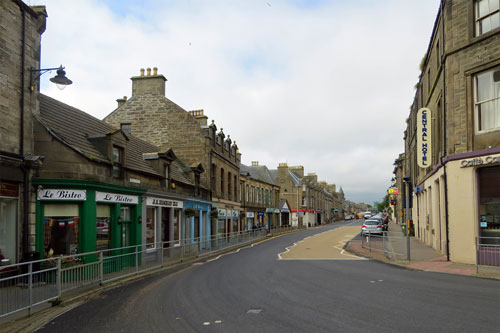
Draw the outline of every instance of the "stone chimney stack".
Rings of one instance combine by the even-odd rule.
[[[257,161],[252,161],[252,166],[259,166],[259,162]]]
[[[308,173],[307,176],[313,183],[317,183],[317,178],[318,178],[316,173]]]
[[[127,99],[127,96],[122,97],[124,98],[120,98],[116,100],[118,104],[118,108],[122,106],[122,105],[126,103]]]
[[[153,75],[151,75],[151,68],[147,68],[147,74],[145,77],[144,72],[145,72],[144,68],[140,68],[140,76],[136,76],[131,78],[132,82],[132,96],[148,94],[165,96],[165,81],[168,81],[163,75],[159,74],[157,67],[153,67]]]
[[[304,176],[304,167],[302,166],[293,166],[289,168],[291,169],[291,171],[295,173],[299,178],[303,178]]]
[[[281,183],[281,180],[285,181],[288,176],[288,171],[289,169],[287,163],[279,163],[278,168],[278,183]]]
[[[207,123],[208,117],[204,115],[204,110],[202,109],[198,110],[193,110],[188,112],[197,120],[201,127],[202,126],[207,126]]]

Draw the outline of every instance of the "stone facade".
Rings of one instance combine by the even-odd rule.
[[[417,238],[446,255],[453,261],[475,263],[475,237],[480,237],[484,230],[478,224],[480,217],[480,188],[475,183],[473,174],[481,173],[481,165],[466,170],[455,167],[455,161],[472,157],[488,156],[500,150],[500,111],[497,106],[491,106],[487,100],[496,100],[499,96],[495,91],[500,73],[500,27],[495,27],[487,32],[489,25],[481,25],[485,17],[478,14],[478,1],[462,0],[444,0],[441,4],[427,51],[421,65],[421,73],[405,132],[405,153],[403,159],[397,159],[396,178],[399,182],[402,177],[409,177],[411,202],[404,221],[412,220],[411,228]],[[417,110],[427,106],[432,112],[431,124],[432,134],[432,162],[427,168],[417,166]],[[460,178],[473,180],[465,193],[459,194],[450,188],[463,188]],[[468,206],[467,213],[461,211]]]
[[[32,193],[30,180],[32,175],[40,164],[40,159],[33,155],[33,115],[38,109],[37,95],[38,91],[38,79],[32,90],[30,86],[30,68],[38,69],[40,62],[40,44],[41,36],[45,30],[45,23],[47,14],[44,6],[36,6],[30,7],[19,0],[5,0],[0,2],[0,116],[2,120],[0,127],[0,197],[4,197],[8,206],[14,205],[15,216],[0,216],[0,220],[7,225],[0,225],[6,239],[0,239],[0,249],[3,255],[13,263],[28,255],[29,252],[34,250],[34,229],[29,227],[30,221],[34,221],[34,203],[30,200]]]
[[[165,84],[166,78],[154,68],[152,72],[148,67],[146,75],[142,68],[140,76],[132,77],[132,97],[128,100],[124,98],[118,100],[118,108],[103,119],[110,125],[129,129],[131,134],[159,146],[163,149],[173,148],[177,156],[188,163],[193,164],[201,164],[206,171],[200,178],[201,185],[211,190],[211,199],[216,207],[222,209],[227,209],[231,211],[240,209],[239,194],[239,172],[241,157],[236,143],[223,133],[222,127],[219,132],[214,122],[208,126],[203,110],[187,111],[165,97]],[[226,232],[232,228],[228,224],[225,228]]]

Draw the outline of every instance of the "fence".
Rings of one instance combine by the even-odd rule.
[[[406,241],[406,237],[402,233],[398,232],[385,231],[381,234],[366,233],[361,235],[362,243],[363,248],[382,253],[388,258],[396,261],[401,260],[406,260],[407,256]]]
[[[477,254],[476,263],[477,263],[476,268],[478,272],[480,271],[487,272],[489,267],[494,270],[494,271],[500,269],[500,237],[476,237],[476,256]]]
[[[29,315],[35,306],[60,299],[63,293],[74,290],[90,287],[162,267],[166,267],[202,256],[212,254],[242,244],[264,238],[269,234],[273,235],[292,231],[292,227],[278,227],[270,230],[262,229],[184,240],[182,244],[171,242],[161,242],[110,249],[80,254],[57,257],[4,266],[0,266],[0,318],[27,309]]]

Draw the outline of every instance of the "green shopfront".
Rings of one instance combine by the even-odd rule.
[[[36,251],[40,253],[40,258],[45,258],[58,255],[68,255],[142,244],[141,224],[142,220],[141,211],[142,197],[145,191],[140,189],[80,180],[38,179],[33,179],[33,185],[38,187],[36,201]]]

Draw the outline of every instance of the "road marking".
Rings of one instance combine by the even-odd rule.
[[[204,322],[203,325],[206,326],[210,325],[210,322]]]
[[[221,324],[222,322],[222,320],[217,320],[213,322],[216,324]]]

